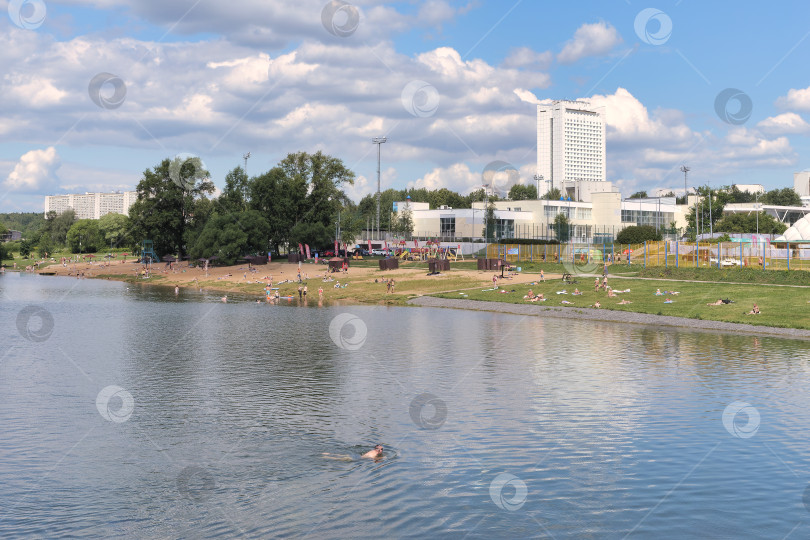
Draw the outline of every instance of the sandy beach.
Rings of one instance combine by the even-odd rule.
[[[258,265],[243,264],[209,267],[207,271],[201,267],[191,267],[185,262],[170,267],[164,263],[152,265],[149,279],[140,276],[146,267],[133,260],[108,262],[103,261],[62,265],[58,263],[39,269],[42,274],[74,277],[99,278],[168,286],[174,286],[226,292],[262,295],[266,286],[278,287],[281,296],[297,294],[299,265],[284,261]],[[317,297],[319,287],[323,287],[324,299],[365,302],[383,301],[387,298],[401,302],[415,296],[468,288],[492,287],[494,271],[486,271],[454,269],[450,272],[427,277],[426,262],[403,263],[398,270],[381,271],[378,267],[350,266],[347,273],[339,272],[329,273],[325,263],[304,262],[300,264],[302,282],[308,286],[308,297]],[[529,283],[537,279],[536,274],[518,274],[498,280],[500,285]],[[392,278],[395,282],[393,293],[387,293],[387,280]],[[549,274],[547,278],[552,279],[559,276]],[[336,288],[338,282],[342,287]]]

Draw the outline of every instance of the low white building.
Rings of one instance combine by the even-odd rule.
[[[127,191],[125,192],[72,194],[46,196],[44,205],[45,213],[52,211],[59,215],[70,208],[75,211],[77,219],[98,219],[104,215],[114,213],[128,215],[129,209],[137,199],[137,191]]]
[[[590,202],[577,202],[566,200],[503,200],[494,202],[496,224],[495,237],[502,238],[550,239],[557,237],[554,231],[555,218],[561,214],[567,218],[572,238],[576,241],[587,242],[611,241],[624,227],[636,225],[649,225],[668,230],[673,223],[678,230],[686,227],[688,206],[675,204],[675,198],[637,199],[622,200],[619,192],[592,192]],[[482,238],[485,216],[484,202],[476,202],[471,209],[442,208],[438,209],[414,209],[411,203],[414,226],[414,235],[421,238],[440,238],[450,241],[462,238]]]

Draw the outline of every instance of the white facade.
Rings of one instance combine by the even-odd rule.
[[[606,181],[606,140],[604,116],[587,102],[559,100],[549,105],[538,105],[537,116],[537,174],[542,177],[540,182],[543,194],[554,188],[569,192],[571,196],[578,198],[580,191],[579,187],[583,183]]]
[[[555,238],[554,223],[558,214],[565,215],[570,225],[573,239],[584,242],[606,238],[611,239],[625,227],[635,225],[648,225],[668,229],[673,222],[676,228],[683,229],[687,226],[688,205],[675,205],[675,198],[622,200],[618,192],[593,193],[593,202],[584,202],[544,200],[496,201],[492,203],[495,208],[498,237],[519,238]],[[485,215],[483,202],[475,202],[472,209],[452,209],[418,210],[413,212],[415,236],[448,240],[470,237],[482,238]]]
[[[810,171],[803,171],[794,173],[794,190],[798,193],[800,197],[810,197]]]
[[[137,199],[137,191],[128,191],[120,193],[93,193],[46,196],[44,205],[45,213],[53,211],[58,215],[71,208],[76,212],[77,219],[98,219],[104,215],[114,213],[128,215],[129,209]]]

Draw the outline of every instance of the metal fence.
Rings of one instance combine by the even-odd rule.
[[[639,244],[591,243],[571,243],[556,245],[521,244],[490,244],[487,249],[487,258],[500,258],[512,262],[568,262],[580,264],[628,263],[651,267],[748,267],[781,270],[810,270],[810,243],[781,243],[707,242],[659,241]]]

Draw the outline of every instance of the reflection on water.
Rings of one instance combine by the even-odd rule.
[[[785,537],[806,537],[810,531],[803,495],[809,484],[807,438],[810,357],[806,342],[636,326],[418,308],[256,305],[251,297],[220,303],[219,295],[99,281],[8,274],[0,278],[0,313],[4,322],[0,342],[0,536],[274,537],[426,536],[600,538],[645,537]],[[378,443],[386,446],[383,460],[359,457]],[[126,395],[132,395],[131,415],[114,416],[127,406]],[[350,456],[348,460],[324,459],[323,454]]]

